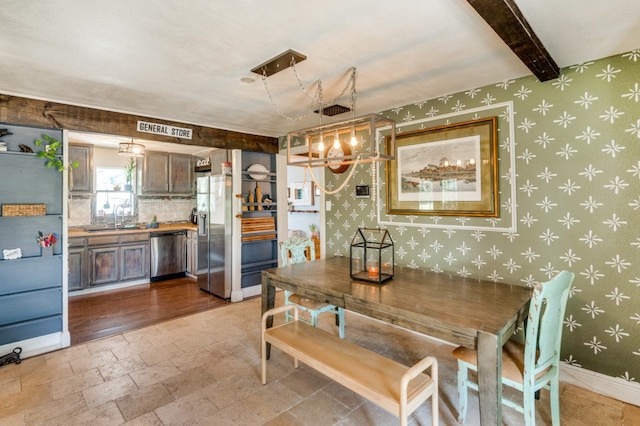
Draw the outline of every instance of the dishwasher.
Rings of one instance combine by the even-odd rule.
[[[184,276],[186,271],[186,231],[175,231],[153,232],[150,235],[151,266],[150,271],[150,281],[157,281]]]

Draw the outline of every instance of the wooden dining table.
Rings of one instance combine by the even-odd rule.
[[[397,266],[393,278],[381,284],[354,280],[350,276],[349,257],[332,257],[325,259],[262,271],[262,313],[274,307],[276,288],[286,289],[311,299],[332,304],[357,313],[473,349],[478,351],[478,372],[481,424],[486,425],[501,424],[502,407],[501,364],[501,347],[512,335],[516,327],[525,319],[531,297],[531,289],[522,286],[463,277],[447,273],[437,273]],[[267,327],[272,327],[273,317],[267,319]]]

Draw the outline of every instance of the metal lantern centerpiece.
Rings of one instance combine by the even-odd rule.
[[[394,244],[390,235],[386,229],[374,228],[358,228],[353,238],[350,248],[350,275],[352,279],[376,283],[380,284],[394,277]]]

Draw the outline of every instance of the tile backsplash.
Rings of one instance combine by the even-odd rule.
[[[155,214],[159,223],[188,221],[193,207],[195,207],[195,198],[146,198],[137,200],[137,214],[136,223],[150,223]],[[68,227],[77,227],[90,226],[96,224],[92,220],[92,210],[93,198],[74,198],[69,201],[69,212]],[[113,216],[112,217],[106,221],[112,220]]]
[[[155,214],[159,222],[175,222],[188,221],[193,207],[195,207],[195,199],[191,198],[173,198],[169,199],[138,199],[138,223],[145,223],[150,222]]]

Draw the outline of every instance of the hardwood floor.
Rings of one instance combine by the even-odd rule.
[[[155,282],[150,284],[86,295],[74,296],[69,298],[69,329],[72,345],[123,332],[144,327],[175,318],[225,306],[228,302],[200,290],[195,279],[186,277],[177,279]]]

